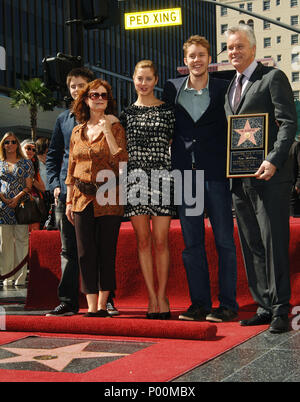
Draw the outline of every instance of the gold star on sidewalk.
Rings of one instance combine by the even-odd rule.
[[[247,120],[243,129],[237,129],[233,130],[236,131],[240,136],[237,146],[239,146],[245,142],[247,140],[251,141],[254,145],[257,145],[254,135],[256,132],[260,130],[260,128],[251,128],[249,121],[250,120]]]
[[[0,349],[2,349],[18,355],[8,358],[0,359],[0,364],[9,363],[30,362],[37,361],[57,371],[62,371],[74,359],[95,358],[120,356],[127,356],[128,354],[113,353],[105,352],[95,352],[83,351],[90,343],[90,342],[81,343],[53,349],[40,349],[18,348],[13,348],[1,347]]]

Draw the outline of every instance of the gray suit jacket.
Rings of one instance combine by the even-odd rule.
[[[291,180],[291,164],[288,157],[290,148],[295,138],[297,127],[297,115],[291,87],[286,75],[279,69],[264,66],[259,62],[257,67],[253,73],[244,91],[238,108],[236,114],[265,113],[269,114],[268,153],[266,159],[277,167],[277,171],[268,183],[287,181]],[[229,101],[229,93],[235,79],[234,77],[230,85],[225,98],[225,111],[227,116],[234,114]],[[251,180],[252,184],[263,182],[253,178]]]

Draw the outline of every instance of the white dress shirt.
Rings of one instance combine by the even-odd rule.
[[[242,72],[243,73],[237,72],[235,83],[232,85],[229,96],[231,106],[233,107],[233,100],[235,96],[235,93],[239,77],[242,73],[244,75],[244,77],[242,81],[242,92],[241,97],[249,81],[251,76],[255,70],[258,64],[256,60],[255,60]]]

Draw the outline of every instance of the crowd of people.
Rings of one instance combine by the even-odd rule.
[[[295,140],[297,132],[297,117],[291,87],[285,74],[278,69],[264,66],[255,60],[256,40],[253,30],[248,25],[241,25],[227,30],[228,57],[237,73],[231,82],[209,76],[208,69],[211,60],[210,43],[199,35],[192,36],[183,44],[184,62],[190,74],[166,81],[161,101],[154,95],[159,76],[152,60],[143,60],[137,63],[132,77],[138,99],[117,117],[111,86],[107,81],[95,78],[92,72],[85,68],[75,68],[67,75],[67,84],[73,101],[71,109],[62,113],[57,119],[51,139],[25,140],[21,144],[13,132],[6,133],[0,143],[0,274],[10,272],[28,253],[28,230],[43,229],[47,217],[29,226],[18,224],[15,214],[17,205],[32,194],[44,199],[49,212],[51,203],[55,203],[55,221],[61,236],[61,278],[58,289],[59,305],[46,316],[66,316],[79,313],[79,275],[88,306],[87,317],[105,317],[120,314],[114,303],[116,287],[115,260],[118,235],[123,215],[130,220],[136,236],[139,261],[148,294],[147,319],[171,319],[171,309],[167,294],[170,259],[168,237],[172,217],[179,215],[185,246],[182,257],[187,276],[191,303],[187,311],[179,315],[179,320],[220,322],[237,320],[239,307],[236,299],[237,263],[233,231],[232,201],[234,206],[250,291],[258,307],[254,316],[239,323],[243,326],[270,324],[270,332],[279,333],[288,330],[290,287],[288,252],[289,244],[289,214],[296,215],[300,197],[300,165],[299,142]],[[269,123],[267,156],[253,176],[229,179],[226,175],[227,140],[227,116],[268,112]],[[191,214],[191,195],[196,195],[200,183],[198,171],[204,171],[203,187],[205,211],[211,222],[218,254],[219,306],[212,310],[208,262],[206,257],[204,213]],[[175,202],[173,169],[182,173],[181,203]],[[5,282],[14,280],[16,285],[25,283],[26,267]],[[154,190],[151,176],[154,170],[163,173],[163,179]],[[125,166],[130,179],[124,189],[121,165]],[[154,264],[157,270],[158,283],[156,288],[154,278]],[[165,188],[169,189],[170,197],[165,198]],[[126,192],[126,203],[120,202]],[[152,244],[154,248],[155,264],[152,255]]]

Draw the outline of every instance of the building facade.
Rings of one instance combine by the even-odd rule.
[[[6,70],[0,70],[0,106],[3,111],[4,104],[8,103],[8,96],[11,89],[18,88],[21,80],[27,80],[34,77],[43,78],[42,60],[47,57],[52,57],[59,53],[83,57],[83,63],[95,68],[96,75],[108,79],[111,83],[116,97],[121,98],[120,107],[126,106],[132,100],[134,93],[130,80],[136,63],[143,58],[151,59],[158,65],[159,77],[158,87],[163,87],[165,81],[171,77],[177,76],[177,66],[183,64],[182,44],[191,34],[199,34],[208,38],[212,45],[212,54],[215,62],[216,58],[215,6],[196,0],[136,0],[118,1],[121,24],[102,30],[83,30],[83,36],[79,37],[78,31],[74,25],[67,25],[66,21],[77,17],[76,13],[80,6],[80,0],[0,0],[0,46],[6,50]],[[183,20],[182,25],[166,27],[141,29],[128,31],[124,30],[124,13],[151,10],[155,10],[181,7]],[[0,125],[5,128],[11,124],[19,126],[24,119],[20,114],[15,118],[20,119],[19,123],[9,121],[14,113],[11,109],[7,115],[9,119],[1,117]],[[43,128],[50,130],[53,121],[50,119],[48,126]],[[112,75],[103,73],[104,70],[112,73]],[[41,122],[40,112],[38,122]],[[121,86],[122,76],[124,81]]]
[[[281,22],[296,28],[300,29],[300,0],[241,0],[237,1],[227,0],[217,0],[225,5],[221,7],[217,7],[216,12],[216,16],[217,24],[216,28],[217,34],[217,43],[218,63],[222,63],[226,64],[228,62],[226,50],[222,52],[226,44],[226,41],[224,33],[228,27],[242,23],[248,24],[253,27],[257,41],[257,48],[256,57],[259,59],[273,59],[274,65],[283,70],[289,79],[294,92],[295,99],[299,99],[300,95],[300,62],[299,58],[300,44],[300,35],[295,32],[251,16],[243,13],[243,9]],[[240,12],[227,8],[226,4],[240,8]]]

